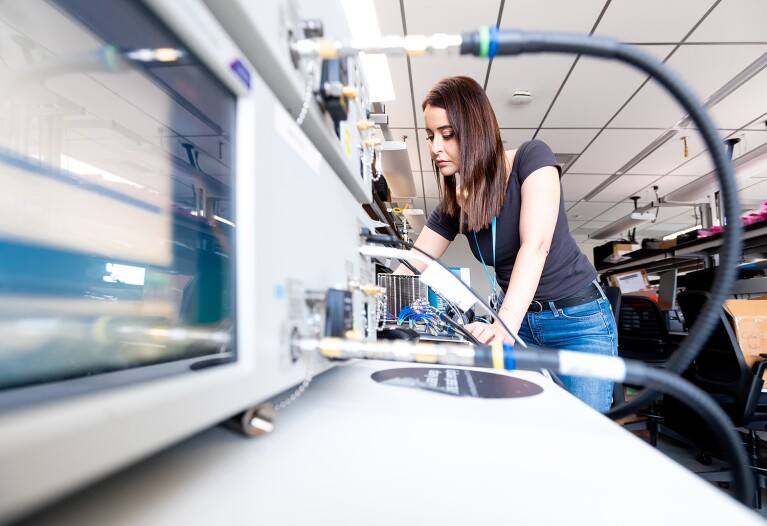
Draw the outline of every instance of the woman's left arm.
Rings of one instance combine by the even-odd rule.
[[[526,178],[521,187],[520,234],[520,247],[503,303],[499,311],[499,315],[511,330],[517,333],[536,291],[551,244],[558,217],[560,198],[560,184],[558,170],[552,166],[539,168]],[[511,341],[497,322],[492,326],[497,335],[503,335],[507,341]]]

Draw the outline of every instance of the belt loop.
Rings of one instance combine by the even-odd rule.
[[[595,278],[592,282],[597,288],[599,291],[603,299],[607,300],[605,293],[598,281],[598,278]]]
[[[560,316],[559,315],[559,313],[553,301],[549,301],[548,304],[549,309],[550,309],[555,316],[556,317]]]

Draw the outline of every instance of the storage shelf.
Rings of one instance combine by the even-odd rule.
[[[717,234],[710,237],[690,241],[665,250],[656,250],[644,249],[628,254],[629,259],[612,265],[600,266],[597,270],[600,274],[606,276],[622,272],[644,269],[649,273],[657,273],[673,269],[684,271],[697,270],[705,267],[707,258],[718,255],[723,243],[723,234]],[[767,224],[763,222],[745,227],[743,235],[743,255],[758,255],[767,254]],[[767,278],[737,281],[733,294],[749,294],[767,292]],[[635,254],[632,258],[629,254]]]

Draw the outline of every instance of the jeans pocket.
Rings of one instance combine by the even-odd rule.
[[[578,320],[587,320],[599,318],[602,314],[602,310],[598,300],[594,300],[583,304],[560,309],[560,312],[563,318]]]

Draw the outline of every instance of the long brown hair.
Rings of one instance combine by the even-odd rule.
[[[507,169],[504,149],[496,117],[489,100],[482,87],[472,77],[456,76],[439,80],[426,95],[422,104],[423,111],[429,105],[442,108],[446,111],[449,122],[459,142],[461,184],[467,193],[462,211],[457,202],[455,177],[443,178],[435,167],[440,196],[445,212],[452,215],[461,210],[460,230],[463,231],[463,213],[466,217],[469,230],[477,230],[489,226],[493,218],[498,215],[505,199]]]

